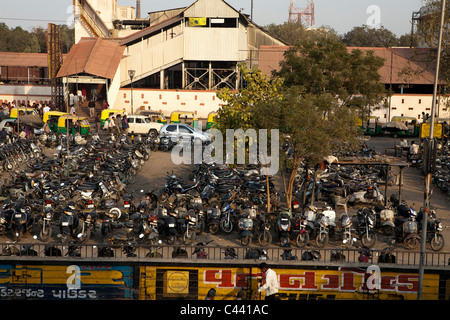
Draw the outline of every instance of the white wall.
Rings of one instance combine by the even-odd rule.
[[[169,90],[147,89],[133,89],[133,109],[135,113],[143,105],[147,111],[150,105],[152,111],[162,111],[166,116],[170,116],[170,112],[178,110],[197,112],[198,118],[206,118],[209,112],[218,110],[223,103],[216,95],[216,91],[190,90]],[[114,104],[110,104],[111,107],[120,109],[125,108],[127,112],[131,112],[131,89],[127,88],[121,88],[118,93],[117,97]]]
[[[395,116],[415,117],[419,120],[422,119],[422,111],[431,115],[432,100],[433,96],[432,94],[396,94],[391,97],[390,106],[391,104],[390,113],[388,108],[385,109],[375,110],[371,112],[373,116],[379,116],[382,123],[387,122]],[[445,102],[445,98],[437,98],[436,111],[438,117],[450,117],[450,108],[447,108]],[[389,98],[386,103],[389,104]]]
[[[2,84],[0,87],[0,100],[10,102],[15,101],[30,101],[30,105],[31,104],[36,101],[51,102],[51,86],[41,85],[14,85]]]

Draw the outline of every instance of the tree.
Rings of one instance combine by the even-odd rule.
[[[385,88],[378,70],[384,65],[384,59],[374,55],[373,51],[364,51],[354,48],[350,53],[342,42],[329,38],[322,38],[317,41],[304,41],[300,44],[291,48],[285,52],[284,60],[280,64],[280,69],[276,76],[284,79],[284,83],[286,87],[298,86],[302,88],[305,93],[321,94],[326,93],[338,98],[341,106],[357,108],[362,114],[371,106],[376,106],[384,99],[386,94]]]
[[[418,43],[423,44],[423,46],[428,47],[435,50],[430,50],[430,58],[434,61],[436,60],[439,35],[441,8],[442,0],[425,0],[424,5],[427,9],[418,22],[416,34]],[[450,79],[450,34],[447,28],[444,27],[441,47],[442,45],[439,76],[442,83],[448,83]],[[449,3],[447,3],[446,13],[444,19],[444,26],[448,26],[450,22],[450,17],[448,9]]]
[[[342,36],[342,40],[347,46],[352,47],[392,47],[398,45],[398,40],[395,34],[388,30],[383,27],[379,28],[371,28],[366,25],[354,27],[351,31],[346,33]]]
[[[285,52],[284,60],[280,64],[280,70],[277,75],[284,80],[284,99],[277,110],[274,104],[261,106],[261,111],[256,107],[257,121],[269,125],[275,117],[280,121],[275,125],[288,137],[287,141],[292,150],[293,158],[293,170],[285,187],[287,204],[290,208],[292,198],[293,184],[298,166],[301,161],[307,161],[310,167],[316,166],[324,157],[345,146],[355,147],[357,133],[356,116],[364,112],[372,105],[377,105],[384,99],[386,92],[378,71],[384,63],[382,58],[377,57],[370,51],[365,53],[360,50],[353,50],[349,52],[344,44],[338,40],[330,38],[320,38],[315,41],[303,41]],[[267,119],[264,109],[277,111],[271,111]]]
[[[339,36],[335,30],[327,26],[319,27],[321,28],[308,29],[304,27],[300,21],[289,21],[279,25],[273,23],[265,27],[270,34],[275,37],[281,40],[289,45],[295,45],[305,40],[310,40],[315,39],[319,37],[331,37],[339,40]]]
[[[300,163],[305,162],[311,167],[315,167],[325,157],[341,149],[346,144],[352,147],[356,141],[357,130],[354,112],[351,108],[342,107],[333,95],[323,92],[317,94],[304,92],[300,87],[294,86],[286,90],[281,101],[258,102],[253,111],[255,120],[261,126],[272,130],[279,129],[285,143],[289,144],[292,154],[292,170],[286,183],[283,173],[283,181],[287,207],[291,208],[293,197],[293,185]]]

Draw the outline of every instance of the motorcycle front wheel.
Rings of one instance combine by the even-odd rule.
[[[315,240],[316,240],[316,243],[317,247],[321,248],[325,247],[328,243],[329,239],[329,237],[328,233],[324,232],[322,232],[318,234]]]
[[[265,231],[258,235],[258,244],[259,242],[260,246],[265,246],[263,247],[270,245],[272,241],[272,236],[269,232]]]
[[[208,227],[209,232],[213,235],[217,234],[219,230],[219,225],[214,223],[215,224],[210,224]]]
[[[304,233],[299,233],[296,238],[296,245],[301,248],[305,247],[308,243],[310,239],[309,234],[308,232],[302,232]]]
[[[417,236],[413,235],[410,235],[412,236],[408,236],[404,241],[405,245],[408,249],[413,249],[417,247],[418,247],[419,243]]]
[[[52,231],[51,227],[47,226],[47,229],[46,227],[45,232],[42,228],[40,231],[40,234],[39,234],[41,241],[45,242],[49,241],[50,237],[51,237]]]
[[[245,235],[240,238],[240,241],[243,246],[247,246],[251,244],[252,239],[251,236],[247,235]]]
[[[194,230],[189,230],[189,229],[184,233],[183,238],[183,243],[186,244],[190,244],[194,242],[196,237],[196,231]]]
[[[431,249],[434,251],[440,251],[444,246],[445,242],[444,241],[444,237],[440,234],[434,235],[430,242]]]
[[[233,229],[233,224],[231,220],[229,219],[223,218],[220,222],[220,226],[222,230],[226,233],[231,233]]]
[[[364,247],[370,248],[374,246],[376,242],[377,238],[375,232],[374,233],[373,229],[362,235],[361,241]]]

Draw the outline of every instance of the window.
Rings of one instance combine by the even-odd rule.
[[[150,119],[148,118],[144,118],[144,122],[146,123],[150,123]]]
[[[143,123],[143,119],[139,118],[136,118],[136,123]]]
[[[176,126],[174,125],[170,125],[166,127],[166,131],[171,132],[175,132],[176,130]]]
[[[132,117],[128,118],[128,123],[131,124],[129,123],[134,123],[134,119],[135,118]]]
[[[179,128],[179,132],[182,133],[192,133],[191,129],[187,127],[183,126],[180,126]]]

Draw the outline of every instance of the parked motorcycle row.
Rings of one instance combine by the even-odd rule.
[[[330,239],[341,242],[344,247],[349,248],[355,246],[365,248],[373,248],[380,239],[390,244],[402,245],[410,250],[419,247],[422,227],[421,222],[425,210],[421,207],[418,212],[404,201],[398,202],[398,194],[391,195],[386,206],[384,196],[378,185],[385,185],[386,178],[389,185],[395,180],[392,172],[386,172],[386,166],[371,166],[367,165],[351,166],[330,166],[316,173],[300,169],[295,183],[299,186],[297,190],[297,198],[292,205],[293,212],[283,212],[278,219],[283,222],[282,216],[290,216],[289,220],[285,219],[285,230],[294,225],[292,234],[284,235],[299,247],[303,247],[312,244],[320,248],[324,247],[328,244]],[[427,241],[434,252],[442,249],[444,245],[444,239],[442,235],[442,224],[435,211],[431,209],[428,213]],[[356,214],[352,216],[347,212],[350,207],[356,210]],[[335,211],[341,207],[345,211],[338,216]],[[300,204],[302,199],[308,203],[305,209]],[[323,208],[319,207],[310,203],[321,203]]]
[[[127,190],[127,186],[133,184],[145,161],[149,159],[154,141],[150,139],[143,139],[132,143],[125,137],[102,141],[97,137],[80,145],[69,140],[69,149],[67,149],[67,141],[64,134],[58,136],[54,157],[48,157],[43,154],[41,148],[47,146],[47,141],[42,140],[42,137],[28,140],[20,140],[13,144],[6,144],[5,149],[19,151],[1,154],[8,160],[18,161],[19,167],[13,166],[9,173],[9,178],[3,179],[0,188],[0,199],[2,203],[0,214],[0,232],[5,236],[11,236],[14,241],[19,241],[26,232],[46,243],[56,234],[58,239],[63,243],[75,242],[86,243],[100,226],[106,240],[120,237],[113,235],[119,226],[108,222],[108,215],[113,215]],[[130,219],[120,226],[128,230],[131,222],[138,221],[137,226],[133,228],[133,232],[142,227],[144,217],[137,213],[130,213]],[[24,157],[22,161],[17,159]]]

